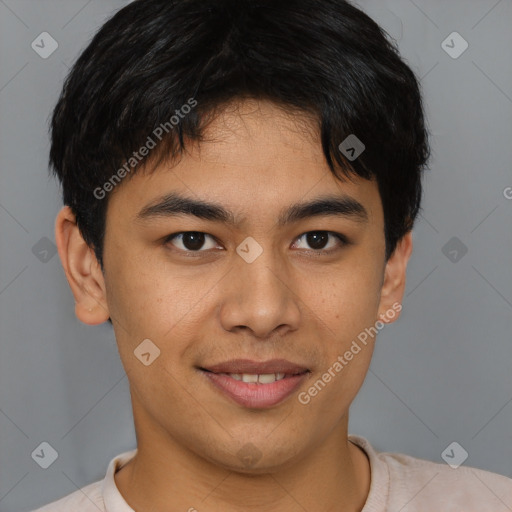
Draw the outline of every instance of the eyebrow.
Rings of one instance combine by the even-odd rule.
[[[244,222],[245,218],[239,218],[219,204],[190,198],[177,193],[171,193],[162,197],[156,202],[151,203],[142,208],[136,216],[137,221],[146,221],[161,217],[172,217],[182,215],[190,215],[204,220],[236,226]],[[368,222],[368,212],[360,202],[350,196],[324,195],[307,202],[293,204],[282,212],[278,217],[277,226],[281,227],[305,219],[322,216],[332,216],[349,218],[358,222]]]

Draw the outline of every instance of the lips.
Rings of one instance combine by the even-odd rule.
[[[250,382],[241,381],[234,378],[234,374],[218,373],[203,370],[201,373],[217,392],[219,392],[233,402],[245,408],[260,409],[264,409],[276,406],[282,403],[296,391],[299,389],[308,377],[308,371],[295,375],[287,375],[279,380],[276,380],[270,383]]]
[[[250,408],[261,409],[276,406],[284,401],[303,384],[308,377],[310,370],[304,366],[284,359],[274,359],[260,362],[246,359],[235,359],[204,367],[198,367],[208,382],[219,392],[241,406]]]
[[[284,359],[274,359],[261,362],[247,359],[236,359],[205,367],[199,369],[218,374],[222,373],[229,374],[274,374],[283,373],[286,375],[296,375],[305,373],[309,371],[306,367],[289,361]]]

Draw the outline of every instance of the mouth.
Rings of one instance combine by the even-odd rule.
[[[247,360],[234,360],[218,364],[207,368],[203,367],[198,368],[215,390],[231,400],[244,407],[259,409],[271,407],[281,403],[295,391],[304,381],[311,372],[308,368],[283,360],[273,360],[265,362],[258,362]]]
[[[199,369],[205,372],[212,373],[216,375],[227,376],[235,380],[246,383],[261,384],[270,384],[277,381],[294,377],[308,373],[310,370],[306,370],[296,373],[286,373],[282,372],[270,373],[263,373],[259,374],[255,373],[235,373],[217,372],[213,372],[204,368]]]
[[[310,370],[306,367],[297,363],[293,363],[285,359],[274,359],[261,362],[247,359],[235,359],[205,367],[201,367],[202,370],[218,374],[223,373],[233,375],[267,375],[272,374],[297,375]]]

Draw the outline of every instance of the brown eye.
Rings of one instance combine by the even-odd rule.
[[[304,239],[311,250],[319,252],[329,252],[348,244],[348,241],[344,235],[337,233],[326,231],[311,231],[300,236],[298,240]],[[329,242],[329,236],[338,241],[338,243],[326,248],[326,247]]]
[[[207,238],[214,240],[212,236],[202,232],[189,231],[191,232],[185,232],[169,235],[165,240],[165,244],[171,243],[178,249],[187,252],[203,252],[208,249],[214,248],[216,244],[211,242],[210,247],[204,248]]]

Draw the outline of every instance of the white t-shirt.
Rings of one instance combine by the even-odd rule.
[[[478,469],[463,466],[453,469],[445,464],[440,464],[397,453],[377,453],[365,438],[357,436],[349,436],[349,440],[363,449],[369,459],[371,471],[371,481],[369,493],[362,512],[512,512],[512,479],[493,473]],[[104,479],[88,485],[59,500],[38,509],[34,512],[134,512],[121,495],[115,483],[114,474],[135,455],[136,449],[114,457],[110,462]]]

